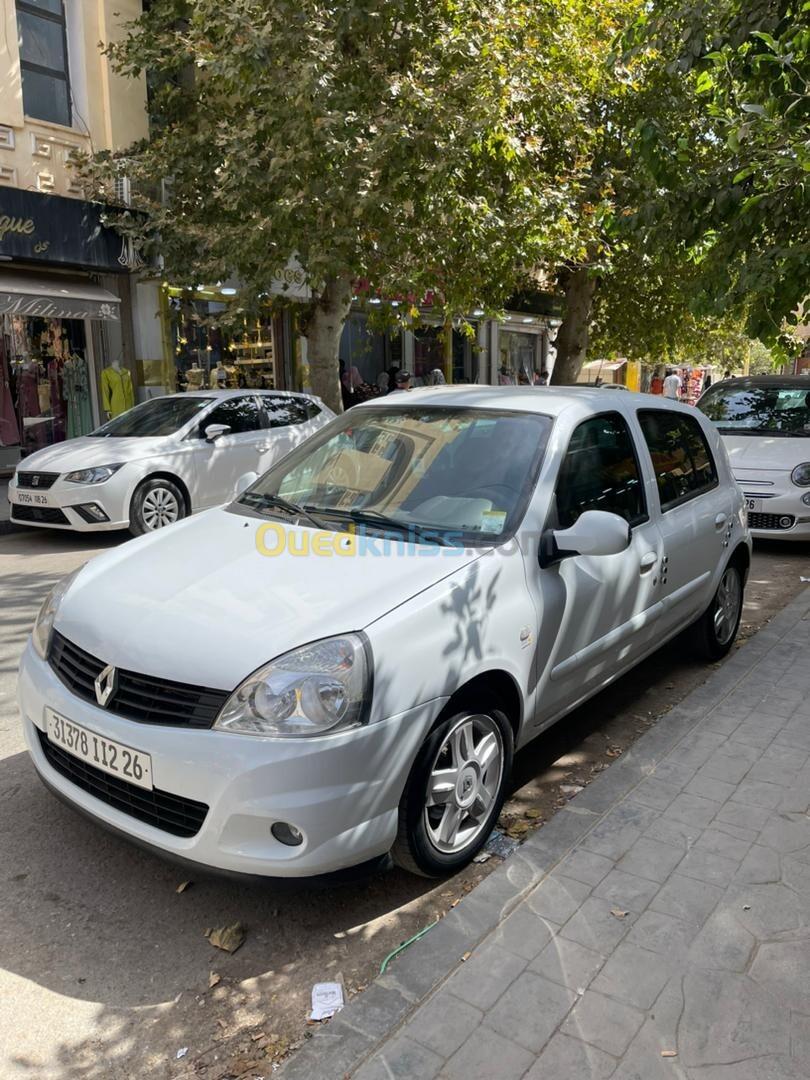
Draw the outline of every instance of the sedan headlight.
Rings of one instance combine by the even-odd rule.
[[[805,487],[810,486],[810,462],[804,462],[795,467],[791,474],[791,480],[795,485]]]
[[[361,725],[367,721],[370,698],[371,667],[366,639],[358,634],[349,634],[313,642],[278,657],[248,677],[234,692],[224,706],[215,724],[216,729],[247,734],[280,737],[316,736]]]
[[[115,465],[101,466],[75,471],[65,474],[64,479],[69,482],[84,484],[92,484],[101,483],[111,478],[122,466],[122,464],[113,464]]]
[[[83,567],[79,567],[76,571],[63,578],[52,588],[42,605],[37,616],[32,632],[32,642],[36,652],[44,661],[48,657],[54,622],[62,601],[74,580]]]

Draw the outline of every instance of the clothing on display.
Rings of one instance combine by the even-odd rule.
[[[67,358],[63,367],[63,381],[67,408],[66,437],[72,438],[89,433],[93,428],[90,400],[90,387],[87,363],[81,355],[72,355]]]
[[[134,403],[134,389],[130,372],[125,368],[112,364],[101,371],[101,388],[102,408],[109,418],[114,418],[133,407]]]

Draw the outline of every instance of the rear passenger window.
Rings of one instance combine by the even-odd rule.
[[[586,510],[601,510],[616,513],[631,524],[638,524],[648,518],[638,463],[632,438],[626,423],[618,413],[609,413],[592,418],[580,424],[574,432],[561,468],[556,487],[556,500],[558,519],[561,528],[569,528]]]
[[[716,466],[700,423],[694,418],[671,410],[640,410],[638,417],[651,457],[656,478],[662,510],[665,511],[715,487],[718,482]]]
[[[268,421],[268,426],[272,428],[301,424],[308,421],[311,417],[306,399],[283,395],[274,396],[266,395],[261,398]]]

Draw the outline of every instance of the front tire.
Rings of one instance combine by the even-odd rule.
[[[187,517],[187,511],[185,499],[178,486],[170,480],[156,477],[142,482],[133,494],[130,510],[130,531],[135,537],[161,528]]]
[[[699,655],[710,661],[720,660],[730,652],[736,638],[742,612],[744,589],[742,572],[739,566],[731,563],[724,571],[716,592],[707,610],[695,625],[696,633],[695,643]]]
[[[496,709],[490,708],[478,712],[468,709],[456,713],[438,725],[426,739],[415,760],[399,807],[399,832],[392,851],[394,861],[403,868],[424,877],[440,877],[450,875],[468,864],[485,844],[497,819],[504,801],[513,758],[513,733],[506,716]]]

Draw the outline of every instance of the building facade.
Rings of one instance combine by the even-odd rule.
[[[103,387],[114,377],[135,384],[146,360],[163,355],[156,284],[138,283],[132,272],[136,261],[118,234],[103,225],[100,206],[86,201],[71,160],[76,153],[121,149],[148,134],[145,82],[118,77],[97,44],[115,40],[124,23],[141,13],[141,0],[0,0],[0,317],[0,468],[10,466],[27,453],[92,429],[110,413]]]

